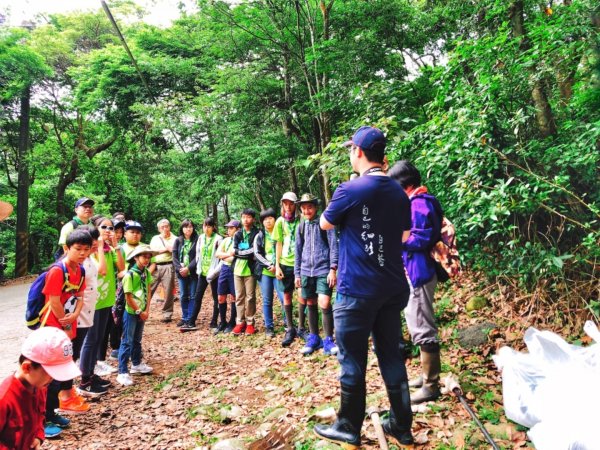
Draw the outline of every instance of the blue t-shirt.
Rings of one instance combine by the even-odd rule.
[[[411,212],[409,199],[397,182],[385,176],[374,176],[366,175],[342,184],[337,188],[329,205],[323,214],[329,223],[339,226],[340,235],[337,291],[344,295],[367,298],[396,295],[409,290],[402,259],[402,233],[411,228]]]

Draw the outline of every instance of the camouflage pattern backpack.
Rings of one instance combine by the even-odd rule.
[[[444,215],[442,219],[440,240],[437,241],[432,248],[430,254],[436,263],[436,271],[439,282],[444,282],[458,277],[461,272],[461,267],[459,253],[456,244],[456,233],[454,225]]]

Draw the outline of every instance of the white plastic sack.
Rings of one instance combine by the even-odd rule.
[[[600,333],[595,325],[588,321],[583,329],[596,343],[584,348],[569,344],[556,334],[531,328],[526,331],[524,339],[530,353],[521,353],[505,346],[492,358],[502,373],[504,405],[506,416],[513,421],[530,428],[528,435],[538,450],[600,450],[600,427],[597,420],[597,408],[600,402]]]

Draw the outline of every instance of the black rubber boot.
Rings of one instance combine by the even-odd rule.
[[[401,449],[413,448],[414,440],[411,432],[412,420],[412,413],[409,388],[407,381],[398,386],[386,386],[391,407],[389,417],[382,420],[382,427],[385,433],[392,438]]]
[[[337,420],[330,426],[320,425],[316,425],[314,429],[315,434],[319,437],[335,443],[347,450],[354,450],[360,448],[360,434],[365,413],[366,403],[366,390],[364,386],[357,387],[341,386],[341,402]]]

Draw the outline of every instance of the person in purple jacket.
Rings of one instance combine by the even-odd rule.
[[[410,381],[409,386],[420,388],[417,392],[411,394],[411,403],[416,404],[434,400],[440,396],[439,381],[441,368],[439,340],[433,305],[437,279],[434,261],[429,251],[440,238],[443,213],[440,203],[422,184],[420,172],[411,162],[403,160],[398,162],[389,170],[388,175],[399,183],[411,200],[411,233],[404,245],[403,258],[411,286],[411,293],[405,314],[408,329],[413,343],[420,346],[422,376]]]

